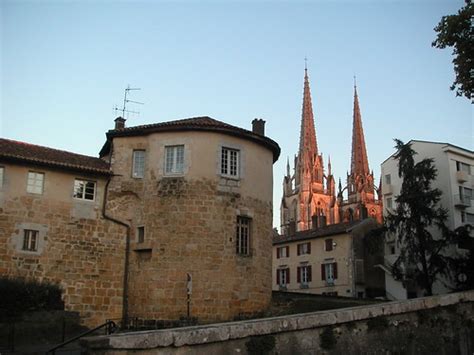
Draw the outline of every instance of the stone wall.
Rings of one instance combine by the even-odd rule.
[[[147,184],[145,193],[132,198],[124,194],[125,189],[110,193],[111,209],[119,217],[121,208],[133,210],[131,247],[129,277],[129,316],[145,319],[177,319],[187,316],[187,273],[192,276],[192,292],[190,300],[190,316],[198,318],[200,322],[223,320],[228,320],[243,313],[247,314],[262,311],[269,303],[271,295],[270,275],[271,259],[271,239],[267,232],[271,229],[271,205],[236,194],[218,191],[215,183],[205,179],[192,181],[182,178],[165,178]],[[235,249],[235,227],[237,215],[244,213],[252,218],[251,255],[237,255]],[[140,244],[137,239],[137,226],[145,226],[145,241]]]
[[[26,194],[26,176],[28,168],[4,164],[7,178],[0,192],[0,275],[5,276],[49,281],[61,285],[66,310],[79,312],[84,325],[93,326],[103,323],[106,319],[122,317],[123,273],[125,242],[125,228],[103,219],[101,215],[101,207],[105,178],[97,176],[87,176],[97,182],[96,201],[76,201],[71,195],[76,174],[37,167],[35,168],[45,174],[45,187],[42,195]],[[25,229],[39,230],[38,251],[28,251],[22,250]]]
[[[304,353],[349,354],[472,354],[474,347],[474,291],[466,292],[335,310],[247,321],[225,323],[177,329],[135,332],[88,338],[82,340],[82,346],[89,352],[96,354],[120,355],[125,354],[193,354],[198,353],[221,354],[260,354],[264,353],[277,354],[300,354]]]

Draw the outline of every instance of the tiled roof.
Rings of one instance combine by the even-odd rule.
[[[82,155],[60,150],[18,141],[0,138],[0,160],[3,160],[35,164],[45,166],[56,167],[70,170],[104,174],[110,174],[110,167],[108,163],[98,158]]]
[[[293,235],[288,236],[282,235],[273,238],[273,245],[287,243],[295,241],[299,241],[311,239],[321,238],[333,235],[340,234],[347,232],[351,229],[356,225],[364,221],[357,221],[347,222],[329,225],[317,229],[301,231],[297,232]]]
[[[177,131],[213,131],[248,139],[264,146],[272,150],[275,162],[280,154],[280,148],[278,144],[270,138],[254,133],[251,131],[222,122],[206,116],[203,116],[158,123],[123,128],[111,130],[107,132],[107,141],[100,152],[100,156],[106,155],[109,151],[110,147],[110,141],[113,137],[134,136],[145,135],[156,132]]]

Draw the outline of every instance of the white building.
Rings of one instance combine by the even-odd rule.
[[[470,223],[474,225],[474,152],[451,144],[416,140],[411,140],[412,148],[417,153],[414,158],[416,163],[426,158],[433,158],[438,174],[431,187],[440,189],[442,193],[440,205],[448,211],[447,226],[452,230],[464,224]],[[405,299],[420,296],[419,289],[414,285],[407,284],[394,280],[390,272],[390,267],[398,257],[398,246],[394,239],[386,241],[384,269],[386,273],[386,294],[389,299]],[[381,164],[383,204],[385,217],[387,210],[395,209],[395,200],[401,189],[402,181],[398,174],[398,162],[392,155]],[[433,288],[433,293],[443,293],[449,290],[440,283],[436,283]],[[457,248],[451,252],[463,252]]]

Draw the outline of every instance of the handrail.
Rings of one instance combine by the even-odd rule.
[[[108,321],[98,326],[97,327],[82,333],[68,340],[61,343],[46,351],[47,355],[48,353],[52,353],[54,355],[56,350],[83,337],[100,329],[106,327],[108,327],[108,332],[109,334],[113,332],[117,327],[116,323],[114,321],[108,320]]]

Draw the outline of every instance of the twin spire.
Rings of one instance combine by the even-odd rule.
[[[308,73],[305,62],[304,86],[301,125],[300,136],[299,155],[300,159],[306,160],[314,155],[318,156],[318,151],[311,96]],[[364,175],[369,174],[369,167],[366,148],[359,103],[356,83],[354,78],[354,96],[353,119],[351,167],[351,175]]]

